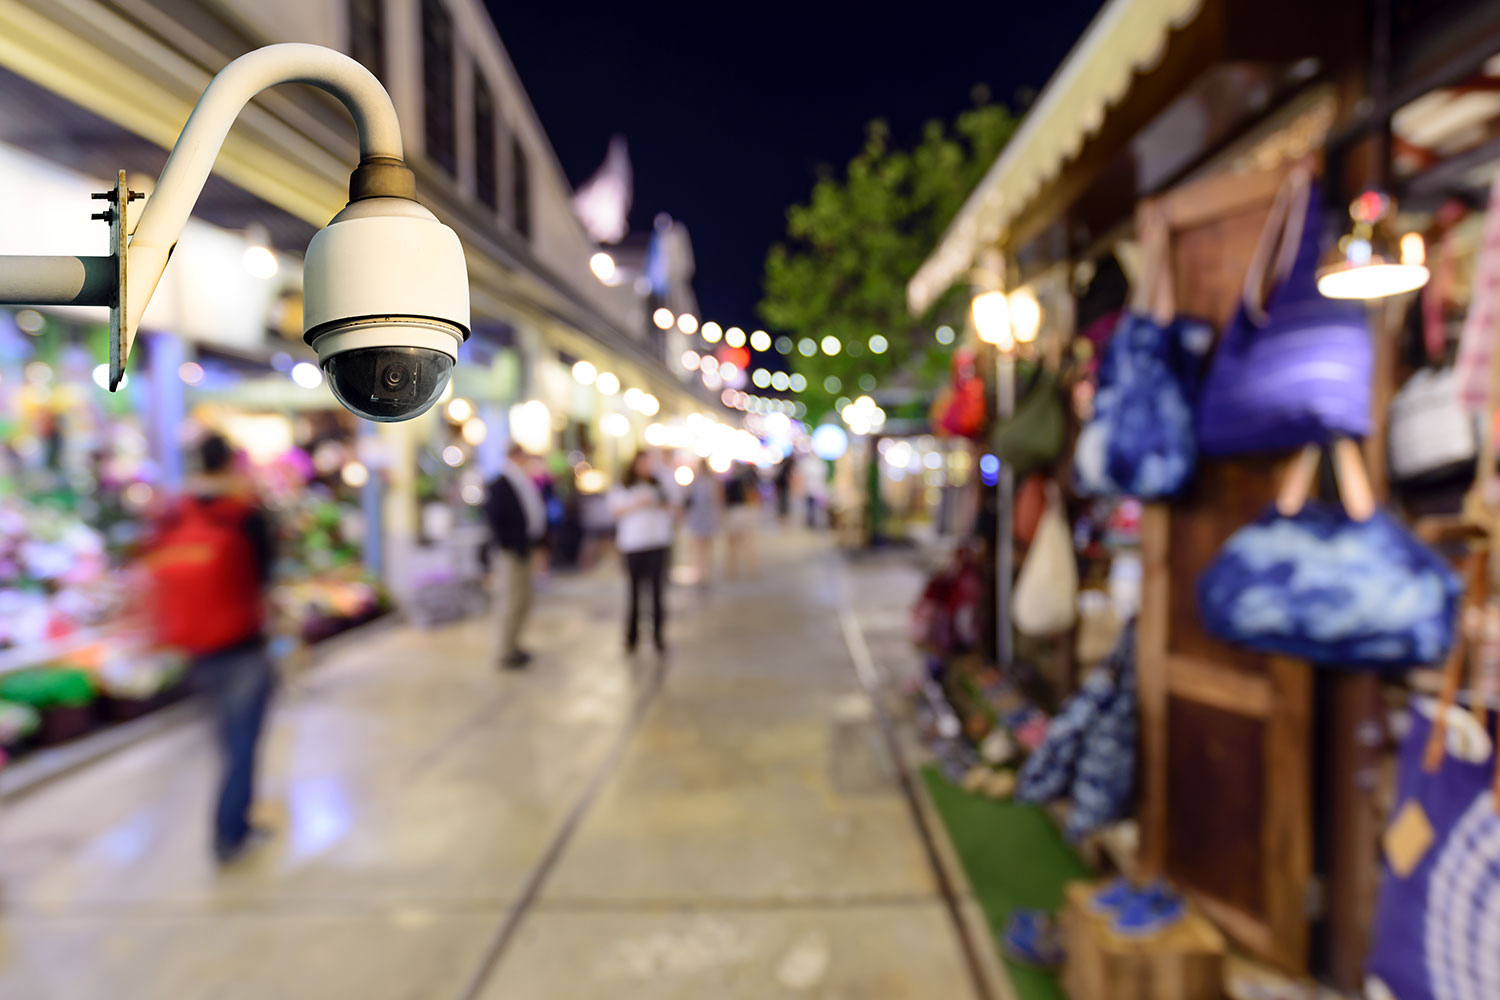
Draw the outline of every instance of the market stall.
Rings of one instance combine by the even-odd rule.
[[[1048,912],[1008,914],[1002,933],[1009,953],[1061,965],[1072,997],[1251,995],[1277,975],[1309,976],[1380,999],[1456,995],[1489,975],[1467,944],[1490,931],[1475,902],[1500,866],[1489,844],[1496,712],[1486,569],[1499,497],[1492,497],[1497,311],[1487,294],[1500,254],[1485,208],[1500,165],[1495,11],[1374,4],[1373,53],[1271,34],[1287,13],[1225,1],[1164,11],[1119,0],[1102,13],[909,289],[914,310],[925,310],[954,279],[972,288],[968,335],[987,385],[986,427],[972,446],[995,513],[927,589],[917,619],[932,679],[918,699],[926,731],[949,778],[975,794],[1041,804],[1094,871],[1128,878],[1057,894]],[[1158,985],[1133,994],[1099,971],[1112,964]],[[1133,42],[1106,49],[1107,29],[1132,16]],[[1016,321],[1040,310],[1039,330]]]

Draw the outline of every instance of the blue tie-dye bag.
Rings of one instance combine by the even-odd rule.
[[[1266,653],[1289,655],[1332,666],[1371,669],[1390,669],[1441,662],[1450,650],[1462,583],[1446,562],[1385,511],[1375,510],[1367,520],[1355,521],[1340,504],[1309,500],[1295,515],[1282,515],[1273,504],[1260,517],[1231,536],[1198,581],[1197,594],[1203,623],[1212,634]]]

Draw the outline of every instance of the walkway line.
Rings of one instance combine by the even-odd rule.
[[[460,1000],[477,1000],[516,936],[521,924],[540,896],[541,891],[604,785],[620,765],[629,744],[662,687],[668,670],[668,660],[660,655],[647,682],[638,697],[630,715],[609,750],[524,884],[520,896],[508,912],[485,951],[477,970],[460,996]]]
[[[859,623],[850,604],[848,578],[845,570],[839,610],[839,618],[845,642],[857,677],[872,705],[884,741],[896,770],[900,786],[959,943],[977,1000],[995,1000],[974,940],[963,914],[957,891],[942,860],[933,830],[921,805],[909,763],[897,737],[894,723],[885,705],[880,678]]]

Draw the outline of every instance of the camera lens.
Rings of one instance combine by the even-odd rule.
[[[334,396],[354,414],[379,422],[396,422],[420,415],[433,405],[447,384],[454,365],[453,357],[439,351],[414,347],[367,347],[340,352],[324,359],[322,366]]]
[[[405,384],[408,377],[408,369],[404,364],[394,363],[385,367],[381,377],[382,382],[387,391],[397,391]]]

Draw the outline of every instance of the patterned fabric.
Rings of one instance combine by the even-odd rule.
[[[1113,691],[1113,683],[1104,668],[1097,668],[1087,674],[1079,691],[1066,700],[1058,714],[1048,724],[1044,738],[1018,771],[1015,798],[1019,801],[1037,804],[1049,803],[1066,795],[1072,786],[1085,734],[1095,723]]]
[[[1470,307],[1462,330],[1456,364],[1461,402],[1467,410],[1480,412],[1487,411],[1491,361],[1497,325],[1500,320],[1500,174],[1492,187],[1473,279]]]
[[[1203,363],[1214,336],[1210,326],[1202,322],[1181,317],[1164,327],[1150,316],[1133,311],[1124,314],[1101,362],[1098,389],[1094,398],[1094,417],[1081,432],[1075,459],[1077,479],[1087,493],[1100,494],[1122,493],[1149,499],[1166,498],[1178,494],[1190,483],[1196,458],[1193,409],[1203,371]]]
[[[1083,739],[1070,794],[1072,808],[1068,815],[1065,832],[1070,839],[1079,840],[1113,821],[1128,815],[1134,790],[1138,731],[1138,711],[1135,662],[1135,624],[1133,619],[1121,632],[1105,668],[1114,676],[1112,690],[1101,706],[1097,717]]]
[[[1300,240],[1290,270],[1268,298],[1265,317],[1258,320],[1243,302],[1223,336],[1212,361],[1199,404],[1197,424],[1199,452],[1217,456],[1292,449],[1340,436],[1362,437],[1369,432],[1373,347],[1363,305],[1324,298],[1316,288],[1321,226],[1318,187],[1312,184],[1300,230]]]
[[[1422,711],[1412,711],[1412,725],[1402,741],[1394,818],[1421,816],[1426,830],[1414,857],[1393,865],[1388,850],[1367,965],[1369,996],[1393,996],[1402,1000],[1489,1000],[1500,995],[1500,857],[1500,817],[1490,785],[1494,770],[1493,737],[1483,760],[1463,760],[1447,755],[1436,774],[1423,771],[1423,758],[1432,722]]]
[[[1311,501],[1295,517],[1284,517],[1272,505],[1255,521],[1233,534],[1197,582],[1198,603],[1205,627],[1216,636],[1265,652],[1290,655],[1334,666],[1392,668],[1441,662],[1449,651],[1462,584],[1446,563],[1382,510],[1363,523],[1352,520],[1339,504]]]

